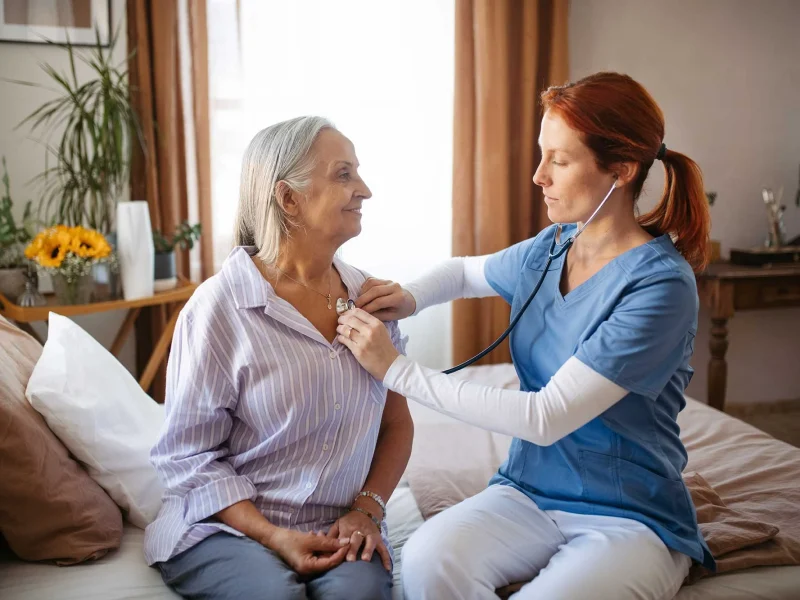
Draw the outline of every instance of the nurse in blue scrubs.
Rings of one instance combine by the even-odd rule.
[[[405,287],[383,280],[368,280],[356,307],[340,317],[339,338],[370,373],[399,394],[465,422],[514,437],[508,457],[486,490],[428,520],[412,537],[403,550],[403,583],[407,599],[494,599],[496,588],[528,580],[514,599],[667,599],[675,596],[694,560],[713,570],[715,563],[698,528],[695,511],[681,475],[688,459],[675,418],[685,405],[683,393],[692,375],[690,364],[697,325],[698,302],[694,273],[706,266],[709,220],[700,168],[688,157],[665,147],[663,114],[647,90],[628,76],[601,72],[574,83],[549,89],[541,96],[545,111],[540,130],[541,162],[533,178],[543,191],[550,221],[569,225],[548,227],[536,236],[490,256],[452,258]],[[522,386],[518,392],[463,382],[421,366],[396,352],[381,321],[406,317],[434,304],[465,297],[502,296],[516,315],[543,274],[542,286],[510,335],[511,355]],[[667,180],[662,197],[653,211],[638,217],[636,203],[654,160],[662,160]],[[548,262],[552,249],[581,231],[566,253]]]

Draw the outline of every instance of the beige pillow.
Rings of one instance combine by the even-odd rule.
[[[108,496],[70,456],[67,450],[49,429],[40,415],[30,405],[24,396],[27,382],[43,348],[33,339],[0,316],[0,531],[16,555],[27,560],[53,560],[62,564],[71,564],[101,557],[110,550],[119,547],[122,534],[122,520],[120,510]]]

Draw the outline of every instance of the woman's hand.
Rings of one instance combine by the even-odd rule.
[[[378,380],[382,381],[388,369],[397,357],[399,353],[392,343],[386,326],[379,320],[363,310],[356,308],[346,312],[339,317],[338,334],[337,338],[339,342],[348,347],[363,368]]]
[[[361,559],[368,562],[372,560],[373,552],[377,551],[385,568],[391,572],[391,562],[390,555],[382,539],[380,531],[374,522],[366,515],[357,511],[351,511],[336,521],[328,533],[328,538],[338,538],[338,542],[348,542],[346,560],[350,562],[355,561],[358,553],[363,544],[363,550],[360,556]]]
[[[382,321],[387,321],[403,319],[413,314],[416,309],[416,302],[412,295],[401,287],[398,283],[387,280],[368,278],[362,287],[360,296],[355,302],[356,306],[371,314]]]
[[[313,576],[327,571],[341,564],[344,560],[351,543],[339,541],[339,539],[316,535],[312,533],[304,533],[283,528],[277,528],[270,536],[270,540],[261,543],[278,554],[284,562],[300,576]]]

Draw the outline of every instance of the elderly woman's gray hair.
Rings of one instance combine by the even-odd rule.
[[[276,197],[277,184],[282,181],[293,190],[301,193],[307,190],[314,164],[311,148],[317,136],[324,129],[335,129],[334,125],[323,117],[307,116],[296,118],[275,124],[257,133],[248,145],[243,158],[239,199],[235,223],[234,241],[236,245],[257,246],[257,257],[269,264],[274,263],[278,257],[280,242],[289,232],[290,224]]]

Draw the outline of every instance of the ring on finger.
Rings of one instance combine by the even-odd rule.
[[[351,339],[351,334],[353,330],[353,328],[349,326],[348,327],[346,338]]]
[[[366,535],[360,531],[355,531],[354,534],[362,537],[366,537]]]

